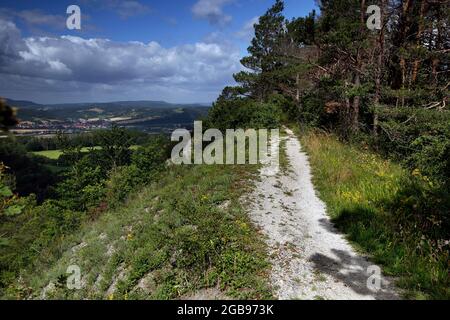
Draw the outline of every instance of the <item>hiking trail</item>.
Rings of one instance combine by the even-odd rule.
[[[300,142],[291,130],[286,128],[286,151],[289,166],[288,170],[281,170],[277,175],[267,176],[261,175],[250,198],[251,203],[249,213],[251,219],[264,236],[269,249],[269,255],[272,268],[270,279],[276,297],[281,300],[296,299],[360,300],[365,299],[400,299],[392,280],[381,275],[381,290],[373,291],[368,288],[367,283],[369,277],[368,268],[374,264],[353,249],[345,238],[335,229],[326,212],[326,206],[318,197],[313,185],[310,165],[306,154],[302,151]]]

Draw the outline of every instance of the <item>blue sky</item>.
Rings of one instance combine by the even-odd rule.
[[[162,1],[140,0],[101,0],[59,1],[49,0],[31,1],[3,0],[0,6],[0,71],[0,95],[16,99],[26,99],[44,103],[128,100],[163,100],[180,103],[211,102],[217,97],[223,87],[233,83],[232,74],[240,70],[239,59],[245,54],[251,38],[253,22],[273,4],[274,0],[168,0]],[[307,15],[315,7],[314,0],[285,0],[285,16],[289,18]],[[67,7],[72,4],[80,5],[82,16],[82,30],[69,31],[65,25]]]

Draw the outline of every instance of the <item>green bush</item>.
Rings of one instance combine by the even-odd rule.
[[[411,147],[416,150],[408,157],[407,162],[410,167],[415,167],[426,175],[434,178],[443,183],[447,182],[448,183],[450,179],[450,136],[446,137],[446,136],[441,135],[439,136],[420,136],[411,143]]]
[[[67,173],[64,181],[57,186],[56,191],[59,197],[58,199],[60,203],[64,208],[83,211],[96,206],[100,201],[104,195],[104,185],[106,178],[101,167],[91,163],[88,155],[76,163],[71,170]]]
[[[400,232],[407,230],[414,237],[418,238],[423,237],[432,241],[436,242],[441,240],[444,241],[450,238],[450,195],[447,189],[436,187],[428,177],[421,174],[419,170],[415,170],[412,177],[405,178],[401,183],[402,187],[396,194],[393,200],[387,207],[390,211],[395,213],[396,220],[395,224]]]
[[[294,102],[291,98],[288,98],[281,94],[274,94],[269,97],[268,102],[273,105],[278,107],[281,111],[280,117],[283,122],[289,122],[298,121],[299,119],[299,108],[298,104]]]
[[[250,99],[237,98],[229,100],[220,98],[213,106],[209,113],[207,121],[210,128],[216,128],[221,130],[242,128],[240,129],[259,129],[263,128],[266,129],[279,128],[281,123],[282,114],[282,110],[280,106],[273,102],[257,102]]]
[[[160,171],[164,167],[165,163],[169,156],[169,146],[168,141],[161,139],[156,139],[149,144],[143,147],[138,148],[133,154],[131,159],[131,163],[136,166],[137,169],[141,171],[142,177],[145,181],[150,181],[155,173]]]
[[[133,164],[129,166],[119,167],[114,169],[110,174],[109,179],[106,184],[106,198],[109,206],[114,207],[123,202],[134,189],[139,185],[144,183],[144,179],[142,176],[142,171],[135,165]]]
[[[423,174],[434,180],[434,182],[448,187],[448,183],[450,179],[450,112],[408,108],[383,108],[379,110],[380,114],[380,123],[381,129],[379,134],[376,138],[372,140],[375,147],[385,155],[403,162],[409,169],[413,170],[417,169]]]

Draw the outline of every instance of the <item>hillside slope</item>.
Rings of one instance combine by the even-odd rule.
[[[224,298],[228,297],[261,299],[270,297],[271,293],[265,279],[268,265],[265,259],[264,248],[238,199],[250,185],[249,178],[256,168],[227,166],[197,166],[193,167],[171,166],[158,182],[135,194],[123,207],[107,212],[97,219],[85,225],[78,234],[63,240],[56,256],[49,256],[42,252],[40,260],[33,267],[33,271],[25,270],[15,286],[8,291],[7,298],[60,299],[169,299],[202,295],[206,298]],[[82,289],[69,290],[66,285],[68,275],[67,268],[72,265],[80,266]]]

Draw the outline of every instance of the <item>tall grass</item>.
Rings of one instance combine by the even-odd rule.
[[[341,143],[334,135],[309,131],[300,134],[302,143],[308,153],[313,168],[314,182],[317,187],[321,197],[327,205],[329,214],[338,228],[343,231],[358,249],[371,255],[374,262],[383,266],[386,274],[397,277],[397,285],[404,289],[406,298],[427,299],[450,299],[448,227],[448,196],[435,188],[431,182],[417,171],[413,174],[369,151],[356,146]]]

